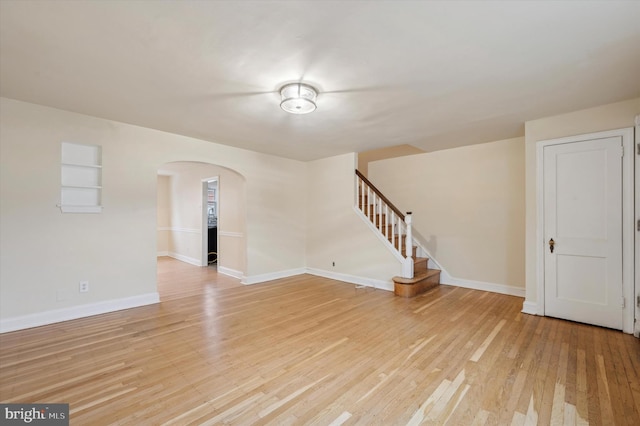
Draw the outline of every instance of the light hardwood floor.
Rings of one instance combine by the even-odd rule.
[[[438,424],[465,425],[553,424],[640,425],[640,344],[636,338],[616,331],[564,321],[521,314],[522,298],[446,286],[442,286],[411,300],[397,297],[390,293],[305,275],[247,287],[209,270],[170,261],[159,263],[160,304],[0,335],[0,401],[5,402],[70,402],[71,425],[304,424],[326,425],[351,424],[373,425]],[[182,296],[179,289],[185,281],[190,283]]]
[[[157,279],[158,289],[162,301],[191,296],[212,294],[217,290],[238,287],[243,287],[238,279],[217,273],[216,266],[204,267],[197,267],[184,262],[179,261],[169,257],[158,257]]]

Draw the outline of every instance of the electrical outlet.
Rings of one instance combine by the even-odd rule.
[[[79,292],[88,292],[89,290],[89,282],[87,281],[80,281],[79,284]]]

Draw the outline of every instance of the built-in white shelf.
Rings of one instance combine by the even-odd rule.
[[[61,202],[59,206],[63,213],[100,213],[102,209],[101,201],[102,195],[102,159],[100,146],[62,142],[61,172]]]
[[[64,205],[60,205],[59,207],[63,213],[102,213],[102,206],[86,206]]]
[[[100,169],[103,167],[100,165],[90,165],[82,164],[66,163],[62,163],[61,162],[62,166],[66,166],[84,168],[95,168]]]
[[[100,189],[103,187],[101,186],[83,185],[64,185],[65,188],[87,189]]]

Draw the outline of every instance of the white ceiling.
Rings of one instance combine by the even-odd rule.
[[[428,151],[521,136],[525,121],[640,96],[640,1],[227,1],[26,1],[0,0],[0,92],[2,96],[176,133],[294,159],[307,160],[407,143]],[[290,81],[305,81],[319,88],[318,109],[310,115],[294,116],[280,110],[278,88]]]

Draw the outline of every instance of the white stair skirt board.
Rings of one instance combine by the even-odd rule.
[[[394,291],[394,285],[392,281],[386,281],[356,276],[324,270],[312,268],[306,268],[306,273],[313,275],[359,285],[390,291]]]
[[[297,275],[305,274],[305,268],[297,268],[295,269],[287,270],[270,273],[248,276],[243,277],[241,283],[247,285],[257,284],[278,279],[285,278]]]
[[[71,320],[128,309],[159,303],[160,301],[158,292],[154,292],[136,296],[75,306],[67,308],[53,310],[16,317],[3,319],[0,319],[0,333],[15,331],[30,328]]]
[[[168,256],[177,260],[197,266],[202,266],[201,264],[201,260],[187,256],[172,252],[168,252]]]
[[[521,312],[527,314],[533,315],[537,315],[538,313],[537,303],[535,302],[534,302],[527,301],[523,302],[523,308]]]

